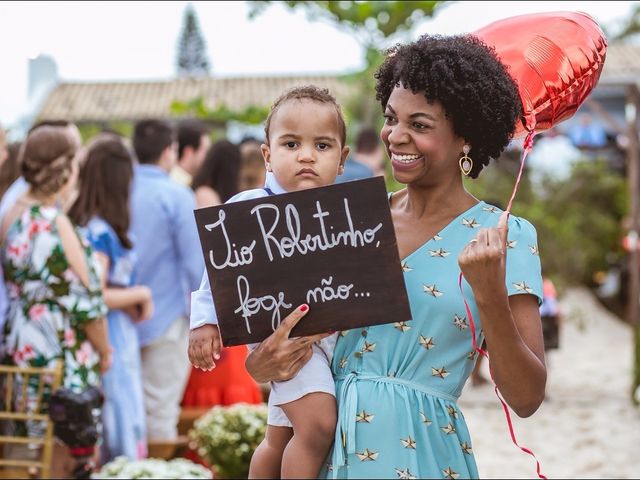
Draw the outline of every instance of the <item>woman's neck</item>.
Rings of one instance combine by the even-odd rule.
[[[57,194],[46,195],[36,191],[29,189],[27,193],[22,197],[22,200],[27,203],[35,204],[45,206],[55,206],[57,203]]]
[[[466,190],[461,182],[450,185],[427,186],[407,185],[406,194],[402,202],[403,207],[407,213],[416,218],[425,217],[429,217],[434,215],[439,217],[443,215],[454,217],[458,215],[478,203],[478,200]]]

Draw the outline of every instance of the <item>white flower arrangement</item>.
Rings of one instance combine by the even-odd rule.
[[[208,469],[183,458],[177,458],[169,461],[153,458],[138,460],[131,460],[123,455],[102,466],[100,471],[92,474],[91,479],[202,479],[213,479],[212,472]]]
[[[215,406],[194,422],[194,429],[189,432],[189,436],[197,445],[197,453],[214,467],[216,473],[225,478],[244,478],[248,477],[249,463],[254,451],[264,437],[266,429],[267,415],[267,406],[263,404],[238,403],[230,406]]]

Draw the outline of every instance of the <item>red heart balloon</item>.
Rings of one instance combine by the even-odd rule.
[[[593,18],[583,12],[550,12],[516,16],[494,22],[473,33],[489,46],[493,46],[502,62],[507,65],[518,86],[523,108],[522,124],[517,125],[515,137],[527,132],[545,130],[572,116],[588,96],[599,80],[606,54],[607,42],[603,32]]]

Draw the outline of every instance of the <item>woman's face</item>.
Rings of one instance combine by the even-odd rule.
[[[404,184],[435,185],[447,181],[455,176],[460,177],[458,162],[465,141],[454,134],[451,122],[446,116],[440,102],[428,103],[423,92],[415,93],[398,85],[391,93],[384,113],[385,121],[380,136],[386,147],[393,169],[394,178]]]

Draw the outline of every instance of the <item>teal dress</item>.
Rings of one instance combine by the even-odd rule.
[[[459,277],[458,255],[480,228],[496,226],[502,210],[481,201],[457,218],[401,262],[413,320],[341,332],[334,352],[332,368],[335,379],[339,416],[334,447],[322,475],[331,478],[478,478],[471,438],[457,400],[477,358],[472,345],[471,331],[458,281]],[[509,295],[532,294],[542,300],[542,280],[535,228],[525,220],[511,215],[509,222],[506,281]],[[477,345],[483,341],[482,326],[470,286],[463,280],[464,297],[468,302],[476,328]]]

